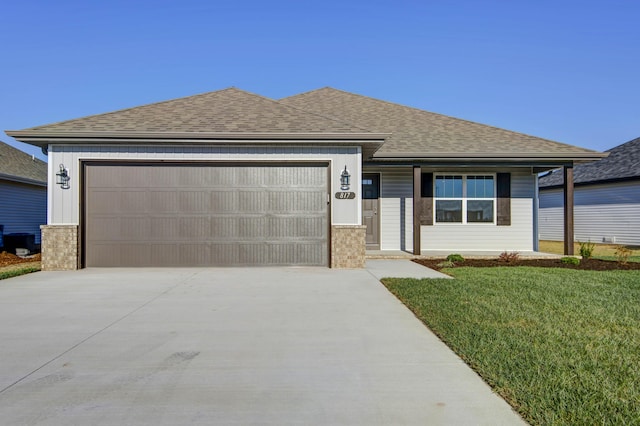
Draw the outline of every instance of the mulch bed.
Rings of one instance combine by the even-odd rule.
[[[630,262],[623,264],[615,261],[611,261],[595,259],[581,260],[580,264],[576,265],[563,263],[558,259],[520,259],[516,261],[510,262],[501,261],[496,259],[467,259],[463,262],[457,263],[455,267],[499,267],[522,266],[527,266],[551,268],[558,268],[599,271],[622,270],[640,270],[640,262]],[[440,265],[445,259],[414,259],[415,262],[432,269],[439,270],[443,269]]]
[[[18,256],[14,254],[3,251],[4,252],[0,252],[0,267],[9,266],[24,263],[29,263],[39,261],[41,260],[41,256],[39,253],[35,255],[23,258]]]

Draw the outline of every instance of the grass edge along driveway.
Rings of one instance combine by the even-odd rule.
[[[640,424],[640,273],[636,271],[595,272],[525,267],[497,268],[462,268],[444,270],[456,279],[384,279],[383,283],[430,328],[531,424]]]

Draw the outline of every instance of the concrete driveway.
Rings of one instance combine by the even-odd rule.
[[[0,411],[3,424],[28,425],[170,425],[203,424],[405,425],[523,424],[519,417],[398,301],[366,270],[333,270],[321,268],[268,268],[246,269],[201,268],[197,269],[91,269],[69,272],[42,272],[0,281]]]

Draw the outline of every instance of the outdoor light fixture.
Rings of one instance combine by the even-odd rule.
[[[350,178],[351,176],[348,170],[346,164],[344,169],[341,173],[340,180],[341,186],[341,190],[346,191],[350,189]]]
[[[61,185],[59,186],[63,189],[69,189],[70,187],[69,182],[70,178],[67,170],[63,164],[59,164],[59,171],[56,175],[56,184]]]

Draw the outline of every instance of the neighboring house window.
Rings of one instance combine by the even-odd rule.
[[[494,209],[495,201],[495,176],[491,175],[436,175],[434,180],[435,210],[435,219],[437,223],[495,223]]]

